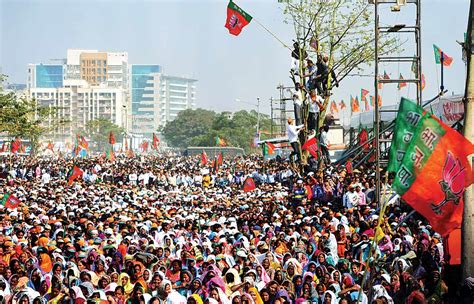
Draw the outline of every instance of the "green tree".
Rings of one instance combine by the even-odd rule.
[[[47,107],[43,106],[39,106],[36,100],[17,96],[14,92],[5,93],[1,89],[2,85],[6,78],[4,75],[0,75],[0,133],[5,133],[11,140],[15,138],[25,139],[29,140],[33,154],[35,154],[39,145],[40,138],[53,130],[60,125],[67,122],[58,118],[56,108]]]
[[[329,57],[328,65],[329,69],[334,71],[339,82],[352,74],[357,73],[370,66],[374,63],[375,53],[375,41],[373,8],[367,0],[333,0],[329,1],[313,0],[279,0],[283,3],[286,22],[292,24],[302,53],[306,52],[310,55],[325,54]],[[399,50],[401,44],[396,38],[380,35],[379,52],[382,56]],[[324,115],[329,103],[329,97],[327,97],[320,118],[320,126],[324,120]],[[333,80],[329,74],[328,85],[328,91],[332,88]],[[304,70],[304,63],[300,55],[300,70]],[[304,83],[306,79],[299,79],[300,83]]]
[[[179,113],[175,120],[171,121],[163,128],[162,132],[168,143],[171,146],[184,148],[195,145],[202,145],[209,146],[211,141],[206,142],[207,137],[212,127],[213,121],[216,113],[212,111],[201,109],[192,110],[190,109],[179,112]]]
[[[109,119],[103,118],[98,119],[89,121],[86,125],[85,130],[86,136],[90,138],[92,142],[91,147],[96,149],[97,151],[102,150],[106,147],[109,142],[109,135],[111,131],[114,134],[117,142],[121,142],[124,134],[124,129],[112,123]]]
[[[227,146],[241,147],[248,153],[251,149],[251,144],[256,132],[258,114],[255,110],[249,112],[244,110],[233,113],[227,112],[217,113],[200,109],[195,110],[188,110],[180,112],[175,120],[169,123],[163,128],[162,133],[170,146],[185,148],[189,146],[216,146],[216,142],[217,136],[225,141]],[[261,130],[270,130],[270,119],[265,115],[260,114],[260,121]]]

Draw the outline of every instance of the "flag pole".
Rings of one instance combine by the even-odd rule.
[[[287,48],[288,50],[292,51],[292,49],[287,45],[271,31],[266,27],[257,19],[254,16],[252,20],[253,20],[266,31],[279,42],[283,45],[283,47]]]
[[[444,53],[445,52],[441,51],[441,81],[440,91],[443,92],[444,90]]]
[[[465,89],[464,104],[465,113],[464,116],[464,128],[463,133],[466,138],[474,143],[474,66],[472,60],[472,56],[474,53],[472,42],[473,36],[472,19],[474,15],[474,0],[471,0],[469,14],[466,42],[465,46],[466,50],[466,55],[467,69]],[[461,247],[462,278],[465,279],[474,273],[474,216],[474,207],[472,203],[474,196],[474,185],[471,185],[465,189],[464,196],[464,205],[462,226]],[[470,157],[471,166],[474,166],[474,157]]]

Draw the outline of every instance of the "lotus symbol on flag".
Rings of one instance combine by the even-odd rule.
[[[234,14],[233,14],[230,19],[229,24],[231,28],[235,28],[239,22],[239,18]]]
[[[445,194],[445,199],[438,204],[432,204],[432,210],[437,214],[442,214],[442,207],[447,203],[451,202],[456,205],[458,205],[461,198],[465,189],[465,178],[466,172],[465,168],[463,168],[459,159],[456,160],[449,151],[447,157],[443,170],[443,180],[439,182],[443,191]]]

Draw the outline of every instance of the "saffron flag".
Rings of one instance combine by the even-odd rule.
[[[19,208],[18,207],[21,202],[21,201],[10,193],[8,192],[6,192],[3,197],[0,203],[2,205],[6,208],[13,209]]]
[[[108,160],[112,162],[115,161],[115,154],[112,148],[106,151],[106,156]]]
[[[83,149],[87,151],[89,148],[88,142],[85,138],[85,137],[78,134],[77,136],[78,142],[78,146],[79,144],[80,149]]]
[[[201,155],[201,162],[202,166],[205,166],[206,165],[208,161],[207,156],[207,154],[204,150]]]
[[[230,0],[227,9],[227,17],[226,21],[225,26],[229,31],[230,34],[237,36],[241,33],[242,29],[251,22],[252,16],[247,13],[234,3]]]
[[[367,101],[367,96],[369,93],[369,91],[364,89],[361,89],[361,101]]]
[[[338,109],[336,104],[335,101],[332,101],[331,104],[330,109],[333,114],[336,113],[340,112],[339,111],[339,109]]]
[[[215,144],[216,146],[220,146],[221,147],[226,146],[226,144],[224,140],[225,139],[223,139],[218,136],[216,136]]]
[[[68,180],[68,185],[72,185],[72,184],[77,178],[82,177],[83,173],[84,173],[80,168],[75,165],[73,168],[73,169]]]
[[[370,104],[373,106],[375,106],[375,96],[370,96]],[[378,106],[380,107],[382,106],[382,102],[381,95],[378,95]]]
[[[222,166],[223,162],[223,152],[220,152],[217,157],[217,165]]]
[[[358,98],[357,95],[354,99],[351,95],[351,110],[354,114],[355,113],[360,111]]]
[[[474,152],[474,145],[455,130],[446,125],[429,113],[420,118],[407,150],[396,173],[393,188],[402,199],[409,204],[418,212],[430,221],[432,227],[443,236],[461,226],[463,210],[463,192],[472,182],[472,169],[467,157]]]
[[[339,109],[338,109],[335,101],[333,101],[335,100],[331,101],[331,106],[330,111],[332,114],[339,113]]]
[[[154,150],[158,150],[159,142],[160,141],[158,137],[154,132],[153,134],[153,138],[152,147]]]
[[[421,79],[421,87],[423,91],[426,85],[426,82],[424,74],[422,74]]]
[[[6,150],[5,142],[3,142],[1,148],[0,147],[0,152],[5,152]]]
[[[398,90],[400,90],[402,88],[407,86],[407,83],[405,82],[400,82],[398,85]],[[399,79],[401,80],[405,80],[404,79],[401,73],[400,74]]]
[[[316,137],[313,137],[304,143],[302,147],[302,150],[307,150],[314,158],[318,158],[318,153],[317,155],[318,147],[318,143]]]
[[[52,150],[50,151],[54,152],[54,144],[50,141],[48,144],[46,149],[48,150]]]
[[[346,105],[344,101],[342,99],[341,102],[339,104],[340,109],[342,110],[346,108]]]
[[[146,152],[148,149],[148,145],[149,145],[148,141],[144,140],[140,145],[140,147],[142,150],[142,152]]]
[[[365,106],[365,111],[369,111],[369,103],[367,97],[367,96],[369,93],[369,91],[364,89],[361,89],[361,101],[363,101]]]
[[[383,83],[379,82],[378,83],[378,88],[380,91],[383,87]],[[380,76],[381,75],[377,76],[378,81],[379,80],[384,79]]]
[[[246,192],[247,192],[255,190],[256,188],[253,178],[249,177],[245,180],[244,185],[243,189],[245,193]]]
[[[16,138],[15,140],[11,142],[10,148],[11,153],[15,153],[18,152],[21,146],[21,142],[19,138]]]
[[[387,80],[391,79],[390,78],[387,72],[384,70],[384,72],[383,79]]]
[[[112,131],[110,131],[109,136],[109,143],[112,145],[114,145],[116,142],[115,136]]]
[[[442,61],[444,66],[449,66],[452,64],[453,58],[449,56],[445,53],[437,46],[434,43],[433,45],[435,60],[436,64],[441,64],[441,60]],[[442,58],[441,57],[443,57],[443,61]]]
[[[266,142],[268,143],[264,143],[262,149],[263,147],[263,154],[264,156],[273,154],[274,153],[274,149],[276,148],[272,143]]]

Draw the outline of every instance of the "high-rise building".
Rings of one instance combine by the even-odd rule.
[[[142,134],[149,134],[155,132],[157,128],[155,121],[160,121],[160,107],[159,96],[155,96],[153,78],[154,80],[154,75],[160,73],[162,70],[161,66],[157,65],[145,65],[133,64],[130,68],[131,82],[130,80],[131,90],[130,97],[131,95],[132,132]]]
[[[49,127],[53,127],[53,124],[61,120],[69,122],[58,126],[53,129],[54,138],[66,141],[72,135],[85,129],[87,122],[101,118],[106,119],[119,126],[125,126],[127,118],[126,97],[127,96],[124,90],[120,88],[115,88],[95,86],[91,86],[84,80],[64,80],[64,87],[54,88],[30,88],[29,93],[30,97],[36,99],[39,105],[56,108],[56,119],[45,122]]]
[[[162,102],[160,126],[164,126],[168,122],[175,119],[180,111],[188,109],[195,109],[196,103],[196,84],[197,80],[189,78],[162,74],[157,77],[160,84],[161,104]]]
[[[132,128],[132,132],[148,136],[167,123],[175,119],[180,111],[195,108],[195,83],[197,80],[184,77],[180,77],[163,74],[161,66],[157,65],[138,65],[132,64],[130,71],[131,78]]]
[[[176,118],[179,112],[186,109],[195,108],[195,84],[197,80],[184,77],[180,77],[164,74],[161,66],[156,64],[148,65],[128,64],[128,52],[106,52],[88,49],[68,49],[66,59],[49,64],[29,64],[28,69],[28,78],[27,87],[29,91],[29,96],[37,99],[40,104],[57,107],[60,118],[70,121],[70,126],[56,131],[56,134],[69,136],[85,127],[88,121],[99,118],[109,118],[113,123],[123,127],[129,132],[142,136],[149,136],[160,127]]]
[[[98,85],[104,83],[111,87],[120,87],[128,90],[128,52],[101,52],[97,50],[90,50],[68,49],[67,51],[66,68],[65,66],[66,74],[65,79],[83,79],[92,85]]]
[[[29,64],[28,69],[28,75],[27,88],[59,88],[63,86],[64,77],[63,74],[63,64]]]

